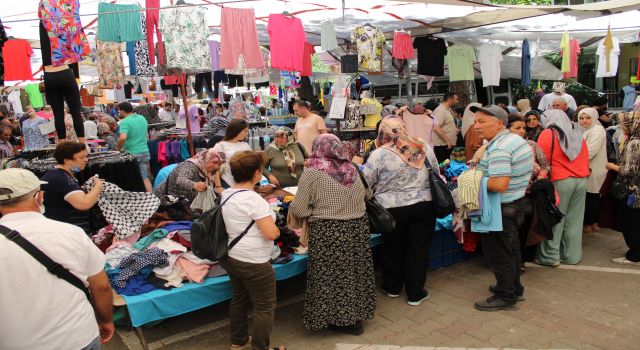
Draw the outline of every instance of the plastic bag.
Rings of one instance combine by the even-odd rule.
[[[210,210],[215,204],[215,196],[212,189],[208,188],[207,190],[198,193],[189,207],[194,210],[200,209],[204,212]]]

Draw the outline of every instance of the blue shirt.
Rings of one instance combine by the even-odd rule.
[[[525,140],[519,136],[511,133],[507,130],[503,130],[494,137],[487,146],[485,154],[478,165],[478,169],[490,177],[510,177],[509,184],[507,190],[500,195],[500,199],[501,203],[509,203],[524,197],[533,169],[533,156],[531,148]]]
[[[634,107],[634,103],[636,98],[636,91],[634,87],[628,85],[622,88],[623,93],[624,91],[623,107],[625,111],[632,111]]]

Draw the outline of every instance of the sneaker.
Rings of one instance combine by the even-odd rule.
[[[430,297],[429,293],[426,291],[422,292],[424,293],[422,297],[419,300],[415,301],[408,301],[408,305],[413,306],[419,306],[422,302]]]
[[[517,293],[516,295],[518,303],[519,302],[525,301],[525,298],[523,294],[518,295]],[[495,294],[495,285],[490,285],[489,287],[489,291],[494,294]]]
[[[535,261],[534,259],[534,263],[541,266],[554,267],[558,267],[560,264],[559,260],[549,264],[541,262],[541,261],[536,259]]]
[[[399,292],[398,294],[397,294],[389,292],[383,288],[381,289],[383,293],[387,296],[391,298],[396,298],[400,296]]]
[[[625,258],[627,257],[618,257],[620,258],[615,258],[611,260],[614,264],[629,265],[640,266],[640,262],[634,262],[627,259]]]
[[[329,324],[328,329],[334,332],[351,335],[358,336],[363,334],[364,333],[364,329],[361,321],[357,321],[354,325],[344,326],[330,325]]]
[[[517,309],[516,302],[508,302],[502,299],[495,296],[488,297],[488,299],[474,303],[474,307],[478,310],[483,311],[491,311],[508,310]]]

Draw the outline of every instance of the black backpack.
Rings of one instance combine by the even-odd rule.
[[[226,256],[229,250],[238,243],[238,242],[247,232],[254,225],[255,221],[252,221],[242,233],[231,242],[227,243],[229,238],[222,214],[222,206],[233,196],[238,193],[249,191],[247,190],[241,190],[231,194],[225,201],[202,214],[199,218],[194,220],[191,231],[191,241],[193,253],[199,258],[217,261]]]

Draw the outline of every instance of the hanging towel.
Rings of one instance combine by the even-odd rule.
[[[153,193],[135,192],[131,192],[125,191],[116,185],[109,182],[104,182],[104,188],[100,196],[98,204],[107,222],[113,226],[114,232],[117,239],[123,239],[139,231],[144,223],[153,215],[160,205],[160,199],[156,197]],[[93,177],[85,182],[85,188],[90,191],[93,187]]]
[[[479,233],[499,232],[503,231],[501,210],[500,193],[494,192],[489,192],[487,189],[487,185],[488,177],[483,177],[481,184],[481,206],[482,216],[478,217],[471,217],[471,231]]]

